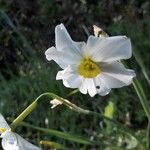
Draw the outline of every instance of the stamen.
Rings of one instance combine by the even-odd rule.
[[[100,66],[93,61],[89,58],[86,58],[82,60],[78,68],[78,73],[82,76],[86,78],[91,78],[95,77],[99,74],[100,74],[101,71]]]

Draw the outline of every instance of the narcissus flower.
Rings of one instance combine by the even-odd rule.
[[[78,88],[81,93],[85,94],[89,93],[92,98],[96,94],[104,96],[110,92],[111,88],[119,88],[131,84],[132,79],[135,75],[134,70],[126,69],[123,65],[119,60],[124,59],[129,59],[132,54],[131,44],[130,39],[125,36],[118,36],[106,37],[102,36],[102,37],[89,36],[87,43],[83,42],[76,42],[72,40],[66,29],[63,24],[61,24],[56,26],[55,31],[55,40],[56,46],[48,49],[45,53],[46,57],[49,61],[53,60],[63,69],[57,73],[56,80],[63,80],[63,84],[67,87],[72,88]]]
[[[12,132],[9,126],[2,115],[0,113],[0,136],[2,139],[2,146],[4,150],[41,150],[41,149],[34,145],[30,143],[24,139],[19,135],[16,133]]]

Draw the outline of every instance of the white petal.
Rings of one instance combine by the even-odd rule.
[[[109,94],[110,90],[111,90],[107,85],[104,80],[100,77],[102,75],[97,76],[94,80],[95,80],[95,81],[97,93],[102,96],[104,96],[108,94]]]
[[[87,86],[86,81],[88,80],[84,79],[83,80],[81,86],[79,88],[80,92],[84,94],[87,94],[87,87],[86,84]]]
[[[96,90],[96,86],[93,79],[85,79],[88,80],[87,85],[88,92],[91,97],[95,96],[97,92]]]
[[[85,42],[77,42],[73,41],[73,44],[79,52],[81,56],[82,55],[83,57],[83,49],[85,48],[86,44]]]
[[[58,25],[57,25],[55,29],[55,37],[56,49],[59,51],[65,51],[66,47],[68,47],[72,48],[72,52],[73,50],[75,53],[79,53],[77,54],[82,56],[82,52],[81,50],[84,45],[85,47],[85,42],[76,42],[72,40],[64,25],[62,24]]]
[[[0,112],[0,128],[10,129],[10,128],[6,121]]]
[[[100,76],[105,82],[108,87],[111,88],[118,88],[129,85],[129,83],[130,85],[134,76],[135,78],[135,72],[133,70],[127,69],[123,66],[124,65],[118,62],[113,62],[111,63],[105,63],[101,66],[102,72]]]
[[[56,51],[57,51],[55,47],[51,47],[49,48],[45,51],[46,60],[47,59],[49,61],[53,60],[51,54],[52,54]]]
[[[92,98],[95,94],[98,94],[102,96],[103,96],[107,95],[110,91],[110,88],[108,88],[102,79],[97,76],[96,78],[90,79],[84,79],[82,82],[81,86],[79,88],[80,92],[84,94],[87,94],[87,91]]]
[[[95,96],[97,92],[96,90],[96,86],[93,79],[89,79],[87,78],[83,80],[82,84],[79,89],[81,92],[81,93],[86,94],[88,92],[91,97]]]
[[[90,36],[87,42],[87,46],[84,51],[87,51],[88,55],[90,55],[94,61],[101,62],[106,62],[118,60],[123,59],[127,59],[131,57],[132,53],[131,44],[130,39],[129,39],[125,36],[119,36],[105,37],[107,38],[102,37],[98,37]]]
[[[94,52],[99,50],[102,42],[106,39],[102,37],[89,36],[88,41],[87,39],[87,43],[83,50],[84,52],[84,56],[88,55],[86,56],[92,56]]]
[[[63,69],[65,70],[59,71],[58,72],[56,76],[56,80],[60,80],[63,79],[64,75],[64,74],[66,71],[66,69]]]
[[[39,150],[41,149],[36,146],[30,143],[24,139],[19,135],[8,130],[2,134],[2,146],[4,149],[5,150]]]
[[[68,46],[72,45],[72,40],[69,34],[63,24],[59,24],[61,25],[57,25],[55,29],[55,41],[57,50],[60,50],[64,48],[64,47],[68,47]]]
[[[18,143],[17,140],[15,133],[14,133],[9,130],[5,131],[4,134],[3,132],[1,136],[2,138],[2,146],[4,150],[19,150],[19,147],[17,143]]]
[[[72,88],[78,88],[81,84],[83,79],[82,78],[82,77],[77,74],[76,73],[75,68],[70,66],[68,66],[65,70],[61,71],[58,72],[56,78],[58,80],[62,79],[63,80],[63,84],[67,87]]]
[[[49,48],[45,53],[46,57],[50,62],[50,60],[54,60],[63,70],[65,68],[69,65],[71,65],[80,63],[80,61],[82,58],[80,55],[79,56],[77,52],[76,54],[74,50],[73,52],[73,46],[72,48],[68,47],[64,48],[66,49],[62,51],[58,51],[53,47]]]
[[[56,76],[56,80],[65,79],[67,79],[70,74],[72,74],[76,73],[76,65],[71,65],[73,66],[68,65],[64,70],[60,71],[59,70]]]
[[[19,144],[19,150],[42,150],[40,148],[32,144],[21,137],[20,135],[16,134]]]
[[[67,79],[63,79],[63,83],[66,87],[73,88],[79,88],[82,82],[82,77],[78,76],[80,75],[74,74],[70,74],[70,77],[69,75]]]

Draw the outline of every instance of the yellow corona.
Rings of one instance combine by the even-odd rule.
[[[82,76],[86,78],[91,78],[95,77],[99,74],[100,74],[101,71],[100,66],[93,61],[89,58],[84,58],[86,59],[83,59],[78,67],[78,73]]]

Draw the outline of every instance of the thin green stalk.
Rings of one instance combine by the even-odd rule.
[[[87,138],[86,138],[82,136],[77,135],[69,133],[65,133],[57,130],[50,129],[38,127],[24,122],[22,122],[21,125],[23,126],[37,130],[47,134],[55,136],[60,138],[64,138],[63,139],[75,142],[82,144],[89,145],[98,145],[100,144],[99,141],[92,141]]]
[[[141,84],[137,79],[134,79],[133,84],[135,90],[139,98],[143,108],[146,114],[149,121],[150,121],[150,106],[148,102],[145,94]]]
[[[135,135],[133,131],[129,129],[125,126],[124,126],[120,123],[113,119],[105,116],[99,113],[84,109],[81,108],[67,100],[62,98],[59,98],[61,99],[57,99],[63,103],[61,104],[63,104],[68,107],[72,110],[83,114],[89,115],[93,115],[99,117],[100,117],[109,121],[113,123],[126,134],[133,136],[145,150],[146,148],[145,146],[139,137]]]
[[[3,21],[4,19],[5,21],[13,30],[18,36],[26,47],[28,48],[26,49],[28,53],[32,56],[34,56],[33,53],[33,51],[28,41],[27,40],[20,32],[13,23],[8,15],[2,10],[0,10],[0,20],[2,17]],[[24,53],[23,50],[22,52]]]
[[[123,131],[125,132],[123,133],[129,134],[139,141],[140,145],[146,149],[142,142],[140,138],[137,137],[134,133],[135,132],[133,132],[126,127],[124,126],[120,123],[103,115],[102,115],[99,113],[88,110],[83,109],[74,104],[67,100],[52,93],[47,92],[42,94],[30,105],[15,119],[11,125],[11,129],[14,130],[16,126],[18,126],[24,119],[26,117],[38,106],[38,103],[42,101],[41,97],[45,96],[52,97],[50,98],[56,99],[66,106],[70,108],[70,109],[83,114],[92,115],[99,117],[100,117],[109,121],[113,123],[118,126],[118,128],[122,130]]]
[[[142,71],[144,76],[147,81],[147,82],[150,87],[150,79],[146,70],[146,68],[138,52],[134,50],[133,53],[134,56],[137,62],[141,68]]]
[[[27,107],[27,109],[26,109],[13,121],[10,126],[13,131],[16,127],[17,126],[25,119],[27,115],[31,113],[37,106],[37,101],[34,101],[32,104]]]
[[[66,97],[69,97],[73,95],[78,92],[80,91],[77,89],[72,91],[68,94],[67,95]]]
[[[12,125],[10,125],[12,130],[14,130],[27,116],[37,107],[39,102],[40,102],[42,97],[45,96],[50,96],[52,98],[60,98],[60,97],[52,93],[46,92],[48,93],[44,93],[42,94],[38,97],[24,110],[11,124]]]
[[[55,94],[53,93],[47,92],[42,94],[34,100],[22,113],[10,124],[12,125],[10,125],[12,130],[13,130],[27,117],[38,105],[38,104],[42,99],[41,98],[45,96],[47,96],[53,99],[62,99],[62,98]],[[76,90],[75,93],[77,92]],[[82,111],[81,109],[80,111]]]
[[[139,79],[135,78],[132,83],[133,83],[134,88],[139,98],[141,104],[144,110],[149,121],[150,121],[150,106],[146,97],[145,93],[141,84],[138,80]],[[127,65],[123,60],[122,62],[126,67]]]

